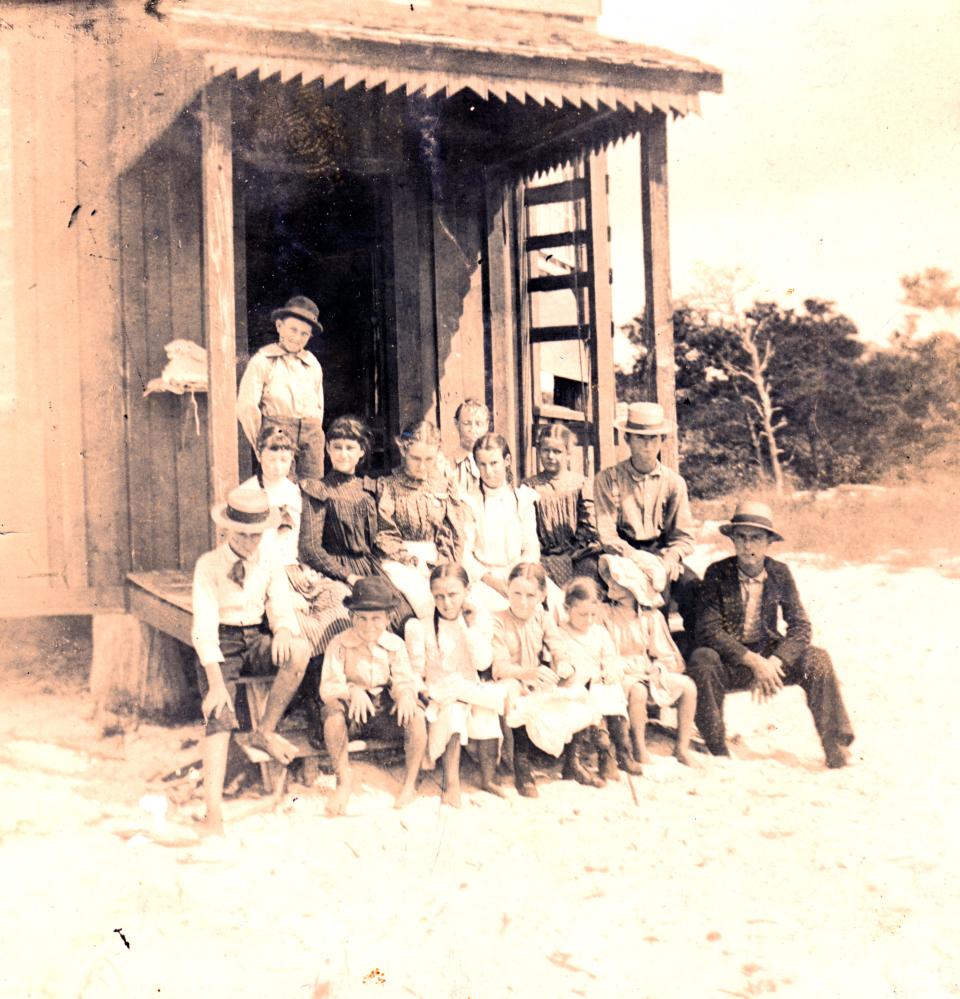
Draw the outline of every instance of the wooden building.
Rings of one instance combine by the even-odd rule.
[[[0,277],[5,283],[0,324],[0,441],[8,462],[0,512],[0,614],[112,614],[143,608],[131,595],[128,573],[187,569],[214,540],[207,508],[244,474],[250,459],[233,412],[238,371],[270,334],[269,310],[297,292],[316,299],[327,331],[314,346],[326,373],[327,414],[361,413],[378,429],[381,467],[391,464],[391,438],[409,419],[432,418],[449,446],[457,441],[452,412],[465,395],[487,399],[496,429],[511,439],[523,471],[532,469],[531,432],[537,421],[566,417],[578,427],[587,463],[599,467],[613,458],[613,367],[605,148],[639,132],[648,341],[658,360],[649,395],[674,408],[667,216],[667,122],[698,109],[699,92],[721,89],[720,73],[692,59],[600,36],[594,27],[601,0],[446,0],[412,4],[375,0],[161,0],[152,3],[70,2],[4,7],[0,26]],[[541,404],[538,346],[579,339],[588,368],[577,408]],[[180,337],[207,348],[209,392],[142,395],[166,361],[163,345]],[[532,266],[534,255],[555,252],[566,264],[555,274]],[[536,326],[538,314],[563,317]],[[557,231],[550,218],[574,220]]]

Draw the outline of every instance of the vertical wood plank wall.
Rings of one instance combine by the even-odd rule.
[[[191,396],[157,393],[143,398],[144,385],[161,372],[168,359],[163,346],[178,337],[206,345],[200,282],[201,210],[198,137],[185,121],[173,126],[158,144],[120,178],[120,222],[122,269],[122,312],[124,337],[127,420],[127,468],[130,489],[129,522],[132,569],[189,568],[210,543],[206,396],[198,394],[195,414]]]
[[[397,422],[400,428],[411,422],[423,419],[437,420],[435,382],[436,378],[435,345],[432,310],[432,293],[423,296],[421,272],[432,257],[431,249],[422,245],[422,202],[418,199],[417,180],[411,172],[390,178],[391,240],[387,270],[387,321],[393,326],[396,357],[398,411]]]
[[[489,384],[492,426],[506,438],[514,455],[519,457],[518,412],[518,352],[516,316],[514,311],[516,292],[513,281],[514,272],[512,246],[514,219],[514,203],[513,184],[504,179],[492,177],[485,184],[486,211],[485,234],[486,321],[488,329],[490,369],[486,372]]]
[[[129,539],[128,498],[124,445],[126,438],[126,396],[122,377],[123,339],[121,308],[119,190],[109,138],[118,129],[117,78],[103,71],[103,37],[80,31],[73,35],[77,51],[76,93],[84,96],[83,107],[76,109],[77,149],[77,202],[80,206],[75,229],[77,243],[78,283],[82,293],[77,319],[77,335],[80,348],[80,378],[85,478],[84,483],[89,584],[96,588],[118,587],[129,568]]]
[[[434,201],[433,221],[438,380],[442,447],[449,452],[456,448],[459,438],[454,419],[455,410],[462,400],[469,397],[484,399],[485,392],[483,294],[480,260],[484,246],[482,227],[484,212],[483,186],[478,177],[452,182],[446,197]]]
[[[86,527],[83,505],[83,450],[80,387],[76,373],[79,367],[79,342],[73,319],[78,313],[77,255],[75,233],[82,208],[74,215],[76,200],[76,169],[75,92],[76,52],[68,34],[47,36],[34,66],[33,90],[36,102],[34,210],[38,293],[36,298],[37,340],[41,366],[51,375],[55,386],[49,397],[44,450],[47,491],[47,533],[49,549],[49,571],[59,576],[58,583],[69,588],[86,588]],[[57,267],[50,267],[48,261],[57,261]]]

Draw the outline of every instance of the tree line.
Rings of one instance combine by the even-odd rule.
[[[737,309],[735,289],[729,275],[707,287],[699,300],[680,303],[673,315],[682,472],[695,495],[706,497],[728,493],[757,482],[783,488],[822,488],[846,482],[870,482],[896,474],[908,478],[930,455],[960,441],[960,339],[948,331],[921,337],[915,311],[883,347],[860,340],[855,324],[827,301],[810,298],[797,310],[759,299],[746,309]],[[905,305],[921,312],[960,313],[960,285],[953,284],[947,271],[931,269],[901,278]],[[622,328],[640,352],[632,373],[618,373],[618,399],[629,401],[640,398],[650,361],[641,344],[642,316]]]

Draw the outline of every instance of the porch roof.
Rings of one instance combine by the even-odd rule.
[[[665,112],[680,115],[699,110],[699,93],[722,91],[721,71],[696,60],[657,48],[611,39],[569,18],[499,10],[382,2],[347,5],[338,0],[167,0],[158,8],[178,33],[181,46],[203,51],[211,76],[235,71],[239,78],[257,72],[262,79],[279,74],[282,81],[300,77],[304,85],[313,81],[350,88],[359,86],[448,98],[468,89],[481,99],[559,107],[566,105],[589,111]]]

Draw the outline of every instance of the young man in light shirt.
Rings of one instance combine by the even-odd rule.
[[[192,638],[199,661],[199,678],[206,731],[203,759],[207,833],[223,834],[222,795],[231,733],[239,727],[233,707],[238,677],[276,673],[259,729],[252,734],[250,742],[286,766],[292,759],[296,748],[275,730],[300,684],[309,661],[310,647],[300,632],[287,575],[274,547],[260,551],[263,532],[278,525],[281,512],[270,509],[268,495],[261,489],[242,487],[230,491],[226,501],[213,507],[211,514],[216,524],[227,532],[224,542],[198,559],[194,573],[192,596],[193,619]]]

